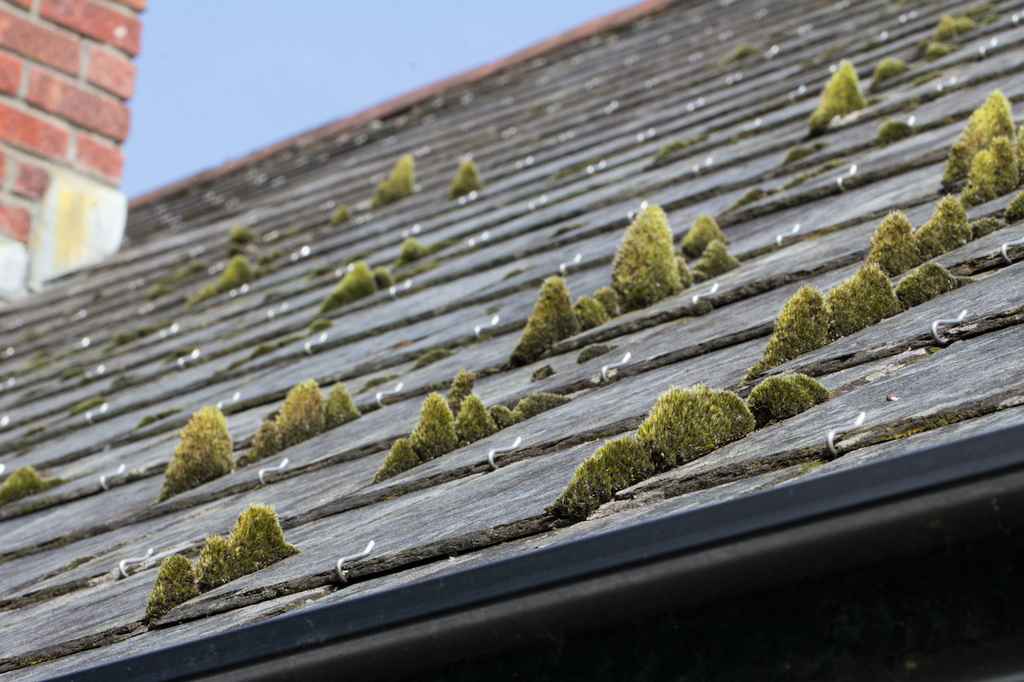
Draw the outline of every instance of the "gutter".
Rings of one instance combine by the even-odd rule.
[[[938,548],[1006,532],[1024,518],[1024,424],[720,503],[584,538],[517,557],[328,606],[316,607],[170,648],[99,666],[57,679],[78,680],[175,680],[179,679],[260,680],[332,678],[337,675],[364,680],[426,674],[428,668],[527,645],[532,638],[550,639],[551,633],[577,632],[664,609],[696,606],[720,599],[897,558],[921,555]]]

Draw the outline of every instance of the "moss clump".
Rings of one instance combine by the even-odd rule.
[[[555,501],[549,511],[557,517],[574,520],[582,520],[602,504],[612,499],[615,493],[647,478],[655,473],[656,466],[647,450],[633,437],[629,436],[607,442],[577,467],[567,487]]]
[[[447,401],[451,412],[455,415],[459,414],[463,400],[469,396],[472,392],[476,378],[476,374],[466,369],[461,369],[453,379],[447,395]]]
[[[511,356],[511,363],[515,366],[525,365],[539,359],[552,345],[579,332],[579,323],[574,313],[568,288],[563,278],[554,276],[544,280],[536,303],[518,343]]]
[[[879,62],[874,70],[872,79],[871,90],[877,89],[884,81],[889,80],[904,73],[908,68],[905,62],[901,59],[890,57],[886,57]]]
[[[682,140],[676,140],[663,145],[656,154],[652,161],[652,166],[659,166],[668,162],[679,155],[684,151],[708,138],[707,132],[693,137]]]
[[[681,285],[683,289],[689,288],[694,283],[694,275],[690,270],[684,258],[677,255],[676,258],[677,269],[679,276]]]
[[[282,449],[301,443],[323,432],[325,427],[325,420],[323,398],[316,380],[310,379],[295,386],[288,392],[277,417],[277,423]]]
[[[499,429],[503,429],[513,425],[517,422],[516,421],[512,411],[508,407],[501,405],[494,405],[487,410]]]
[[[712,216],[705,214],[700,214],[682,240],[681,247],[683,254],[691,258],[697,258],[701,256],[708,245],[715,240],[728,244],[728,239]]]
[[[349,303],[371,295],[377,291],[377,287],[374,274],[365,261],[357,261],[349,272],[345,274],[336,287],[321,305],[320,312],[326,314]]]
[[[379,266],[372,269],[372,272],[375,284],[378,289],[386,289],[390,287],[395,283],[389,267],[385,266]]]
[[[935,41],[945,41],[954,40],[960,35],[976,28],[976,23],[970,16],[955,16],[946,14],[941,16],[938,24],[933,34]]]
[[[191,306],[240,286],[254,279],[254,272],[247,258],[241,255],[237,255],[232,257],[217,280],[189,297],[187,305]]]
[[[811,116],[809,121],[811,133],[815,134],[825,131],[833,119],[838,116],[843,116],[866,107],[867,103],[863,96],[857,72],[851,62],[843,59],[837,70],[823,90],[818,108]]]
[[[736,201],[728,210],[733,211],[760,200],[769,196],[773,193],[760,188],[755,188],[750,190],[749,190]]]
[[[829,399],[829,391],[814,379],[804,374],[797,373],[769,377],[756,386],[748,396],[747,403],[759,428],[772,421],[780,421],[801,413]]]
[[[615,290],[610,287],[605,286],[598,289],[594,292],[593,296],[602,306],[610,318],[614,318],[621,314],[621,308],[620,299]]]
[[[748,379],[756,376],[767,369],[777,366],[798,356],[824,346],[832,340],[832,325],[830,313],[820,292],[814,287],[804,286],[788,299],[782,308],[776,321],[774,331],[768,342],[762,358],[747,374]]]
[[[146,609],[146,617],[148,621],[153,621],[159,618],[176,606],[190,600],[199,594],[195,581],[195,577],[191,563],[186,557],[179,555],[173,555],[162,562],[153,588],[149,596]]]
[[[585,331],[601,325],[609,321],[609,317],[605,309],[595,298],[584,296],[578,299],[574,306],[574,312],[579,323],[581,331]]]
[[[568,403],[571,399],[566,396],[547,392],[538,392],[529,395],[518,401],[515,407],[512,411],[512,416],[515,422],[520,422],[533,417],[541,413]]]
[[[468,194],[473,191],[479,191],[482,187],[482,183],[480,179],[477,167],[474,161],[468,159],[461,162],[453,179],[450,185],[449,194],[449,199],[455,199]]]
[[[282,448],[280,435],[275,418],[264,419],[253,438],[251,447],[247,457],[250,461],[263,459],[271,456],[279,452]]]
[[[197,411],[182,430],[179,443],[165,470],[165,478],[158,501],[162,501],[168,498],[229,473],[234,465],[232,458],[233,444],[224,415],[217,407],[207,406]]]
[[[971,231],[966,212],[962,203],[957,197],[948,194],[937,204],[936,209],[931,218],[914,233],[923,259],[929,259],[959,247],[969,242],[971,238]]]
[[[673,387],[659,396],[647,417],[637,430],[636,436],[638,443],[648,451],[659,465],[672,466],[693,460],[725,444],[741,438],[755,429],[755,421],[744,401],[731,392],[714,390],[702,384],[685,389]]]
[[[196,583],[199,591],[206,592],[240,577],[232,543],[228,537],[215,534],[207,538],[194,566]]]
[[[601,344],[595,344],[584,347],[577,357],[577,364],[584,364],[595,358],[600,357],[612,351],[615,347]]]
[[[95,396],[92,398],[86,399],[79,402],[72,406],[68,411],[69,415],[78,415],[103,404],[107,400],[102,396]]]
[[[231,533],[230,540],[234,550],[237,570],[241,576],[257,571],[298,552],[295,547],[287,543],[276,513],[269,505],[252,504],[240,515]]]
[[[44,491],[61,483],[61,479],[43,479],[32,465],[16,469],[0,486],[0,505],[4,505],[15,501]]]
[[[839,336],[847,336],[900,312],[901,308],[887,276],[878,266],[868,264],[859,269],[854,275],[834,287],[826,296],[826,305],[831,313],[834,335]]]
[[[923,303],[935,297],[953,290],[958,287],[959,283],[944,267],[934,263],[926,263],[908,274],[896,287],[895,294],[899,301],[906,307],[912,307]]]
[[[332,388],[323,407],[324,415],[324,429],[331,429],[358,418],[361,414],[345,385],[337,382]]]
[[[379,482],[395,476],[418,465],[420,461],[408,438],[399,438],[392,445],[383,463],[374,476],[374,483]]]
[[[729,253],[725,244],[718,240],[713,240],[707,247],[702,255],[696,262],[694,266],[693,276],[696,281],[701,281],[712,278],[732,270],[739,266],[739,261]]]
[[[1010,202],[1005,211],[1005,219],[1009,222],[1013,223],[1024,219],[1024,192],[1021,192]]]
[[[537,368],[531,375],[531,382],[541,381],[554,375],[555,372],[551,365],[544,365]]]
[[[972,239],[978,239],[994,232],[1006,226],[1006,222],[998,217],[990,216],[971,221],[969,225],[971,229]]]
[[[229,239],[234,245],[242,246],[250,243],[255,240],[255,236],[252,231],[245,227],[240,225],[236,225],[231,228],[229,232]]]
[[[956,51],[956,46],[945,42],[937,41],[928,41],[924,48],[924,56],[927,61],[935,61]]]
[[[346,205],[339,205],[332,213],[330,219],[330,223],[332,226],[336,226],[346,222],[350,219],[350,208]]]
[[[749,43],[744,43],[739,45],[728,55],[720,61],[721,66],[741,62],[761,55],[761,51]]]
[[[438,347],[429,350],[418,356],[414,364],[414,369],[419,369],[430,365],[446,358],[452,355],[452,351],[446,348]]]
[[[424,401],[421,407],[419,422],[410,436],[410,442],[420,460],[425,461],[444,455],[458,447],[458,437],[455,430],[455,418],[445,398],[438,393],[431,393]]]
[[[876,137],[876,144],[885,146],[909,137],[914,134],[914,130],[912,126],[903,121],[887,120],[879,128]]]
[[[331,320],[324,318],[316,318],[307,328],[308,334],[316,334],[329,329],[333,326],[333,322]]]
[[[372,200],[372,208],[377,208],[391,204],[413,193],[415,186],[415,162],[412,154],[406,154],[399,158],[395,164],[389,177],[382,181],[378,186]]]
[[[783,161],[782,165],[785,166],[794,163],[812,155],[825,148],[826,144],[819,142],[810,145],[793,147],[789,149],[786,156]]]
[[[649,206],[641,212],[628,228],[613,260],[612,269],[612,287],[619,294],[623,309],[632,310],[643,308],[679,292],[682,288],[673,251],[672,235],[665,212],[659,206]]]
[[[1014,191],[1020,183],[1020,168],[1015,144],[1008,138],[1001,136],[994,139],[988,148],[977,153],[972,160],[968,177],[968,182],[961,196],[964,205],[973,207]]]
[[[462,403],[461,409],[455,422],[455,430],[462,444],[469,444],[493,434],[498,430],[498,426],[482,401],[475,395],[469,395]]]
[[[972,161],[977,153],[989,147],[994,139],[1001,137],[1015,139],[1012,111],[1009,101],[1001,91],[997,90],[992,92],[983,104],[972,113],[964,130],[951,149],[944,172],[943,185],[948,187],[968,178]]]
[[[913,233],[913,227],[906,215],[899,211],[893,211],[884,218],[872,236],[866,262],[877,265],[889,276],[896,276],[920,264],[923,260],[916,240]]]
[[[428,247],[425,246],[414,237],[409,237],[402,242],[399,256],[395,263],[396,268],[413,262],[425,256],[429,255],[430,251]]]

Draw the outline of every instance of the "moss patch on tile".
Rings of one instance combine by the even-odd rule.
[[[429,350],[418,356],[413,365],[414,369],[419,369],[430,365],[453,355],[452,351],[446,348],[438,347]]]
[[[1016,143],[1003,135],[994,139],[988,148],[977,153],[972,160],[968,177],[968,182],[961,195],[962,202],[966,207],[976,206],[1016,190],[1020,183],[1020,167],[1017,152]]]
[[[923,53],[926,61],[935,61],[956,51],[957,47],[950,43],[939,41],[928,41],[924,46]]]
[[[614,347],[610,345],[600,344],[591,344],[582,349],[577,357],[577,364],[584,364],[598,357],[600,357],[614,350]]]
[[[878,130],[875,141],[879,146],[885,146],[909,137],[913,136],[914,130],[912,126],[905,122],[890,119],[881,124]]]
[[[911,272],[899,282],[895,289],[895,295],[904,306],[911,307],[922,304],[935,297],[953,290],[959,286],[957,279],[953,276],[943,266],[933,263],[926,263]]]
[[[455,415],[459,414],[463,400],[472,394],[476,378],[476,374],[466,369],[460,369],[452,381],[447,396],[447,401],[451,412]]]
[[[378,290],[373,272],[365,261],[358,261],[353,264],[352,269],[345,274],[334,289],[323,302],[320,309],[320,314],[326,314],[347,304],[371,295]]]
[[[537,301],[510,359],[513,366],[523,366],[538,359],[557,342],[579,332],[579,324],[572,306],[569,290],[563,278],[556,276],[547,278],[542,285]]]
[[[783,305],[776,321],[774,330],[769,340],[761,360],[756,363],[747,374],[748,379],[754,378],[766,370],[811,351],[826,345],[832,340],[832,325],[831,314],[825,303],[825,299],[817,289],[809,285],[801,288]]]
[[[983,104],[971,114],[965,128],[951,149],[943,175],[943,185],[948,187],[967,179],[975,155],[988,148],[997,137],[1015,139],[1015,133],[1011,105],[1001,90],[994,90]]]
[[[609,321],[609,317],[604,307],[594,298],[587,296],[583,296],[578,299],[574,305],[574,312],[579,323],[581,331],[585,331],[601,325]]]
[[[954,40],[959,36],[976,28],[976,23],[971,17],[962,15],[960,16],[945,14],[940,17],[940,19],[933,34],[934,41],[947,41]]]
[[[913,227],[906,215],[900,211],[892,211],[884,218],[872,236],[866,262],[877,265],[889,276],[896,276],[920,264],[923,259],[913,232]]]
[[[440,393],[430,393],[422,404],[418,423],[410,436],[410,441],[414,450],[421,461],[426,461],[444,455],[458,447],[458,437],[455,430],[455,418],[445,398]]]
[[[712,216],[705,214],[700,214],[682,240],[681,249],[683,254],[691,258],[697,258],[701,256],[708,245],[713,241],[717,240],[727,245],[728,239]]]
[[[652,160],[652,166],[661,166],[683,155],[684,152],[695,145],[705,141],[708,137],[708,133],[703,133],[686,139],[673,141],[666,144],[661,147]]]
[[[281,439],[275,418],[267,418],[262,421],[253,438],[249,452],[247,454],[246,461],[250,462],[267,458],[279,452],[282,448]]]
[[[648,451],[632,435],[608,441],[577,467],[569,483],[549,509],[554,516],[571,520],[582,520],[604,503],[612,499],[616,493],[655,474],[656,466]]]
[[[627,229],[624,237],[614,257],[612,265],[612,287],[618,293],[624,310],[634,310],[646,307],[682,290],[673,247],[672,235],[665,212],[659,206],[649,206],[641,212]]]
[[[795,373],[769,377],[757,385],[748,396],[747,403],[759,429],[772,421],[780,421],[801,413],[829,399],[829,391],[814,379],[804,374]]]
[[[886,274],[877,265],[867,264],[862,267],[852,276],[832,288],[825,297],[826,305],[830,311],[833,324],[833,333],[837,336],[847,336],[899,313],[902,309]]]
[[[162,501],[231,472],[234,467],[232,458],[233,444],[224,415],[217,407],[207,406],[195,412],[180,433],[180,441],[165,470],[165,478],[158,501]]]
[[[454,177],[451,182],[449,189],[449,199],[456,199],[472,192],[481,190],[483,186],[479,174],[477,167],[473,160],[466,159],[461,162]]]
[[[847,115],[866,107],[867,103],[863,96],[857,72],[851,62],[843,60],[824,89],[817,109],[811,116],[809,122],[811,134],[815,134],[823,132],[827,129],[834,118]]]
[[[795,163],[820,151],[826,147],[825,143],[821,142],[816,142],[812,144],[793,147],[788,150],[782,164],[784,166]]]
[[[337,207],[332,213],[329,221],[332,226],[340,225],[347,222],[350,218],[350,210],[348,206],[343,204]]]
[[[471,394],[462,401],[461,407],[455,422],[455,429],[461,444],[469,444],[489,436],[498,431],[498,426],[480,398]]]
[[[402,242],[398,259],[394,262],[396,267],[400,267],[416,261],[431,253],[430,249],[425,246],[414,237],[409,237]]]
[[[887,57],[879,61],[873,73],[872,82],[870,89],[875,90],[879,88],[885,81],[890,80],[906,72],[908,67],[904,61],[900,59],[892,57]]]
[[[325,425],[323,398],[317,382],[313,378],[296,385],[288,392],[277,416],[277,426],[282,449],[299,444],[323,432]]]
[[[324,429],[332,429],[362,416],[345,385],[339,382],[334,384],[323,407],[324,415]]]
[[[153,589],[149,596],[146,609],[146,619],[151,622],[163,616],[173,608],[197,596],[199,592],[196,585],[195,576],[191,562],[185,557],[181,555],[174,555],[162,561]]]
[[[373,481],[377,483],[393,477],[418,465],[420,461],[408,438],[399,438],[392,445],[380,468],[376,471]]]
[[[40,493],[61,484],[63,482],[60,478],[43,479],[33,466],[23,466],[12,472],[0,486],[0,506]]]
[[[1024,219],[1024,192],[1021,192],[1010,202],[1005,211],[1004,217],[1008,222],[1013,223]]]
[[[371,204],[372,208],[378,208],[392,204],[413,193],[415,188],[415,164],[414,157],[410,154],[405,154],[397,160],[389,176],[379,184],[373,197]]]
[[[939,201],[931,218],[916,231],[914,235],[923,259],[930,259],[966,244],[972,239],[971,231],[964,206],[958,198],[950,194]]]
[[[717,239],[710,242],[699,259],[695,262],[693,270],[693,279],[698,282],[713,278],[739,267],[739,261],[729,253],[725,244]]]
[[[390,288],[395,283],[389,267],[385,266],[380,266],[373,268],[372,273],[377,288],[382,290]]]
[[[247,258],[241,255],[236,255],[231,258],[216,281],[191,295],[187,301],[187,306],[192,306],[238,287],[254,279],[254,271]]]

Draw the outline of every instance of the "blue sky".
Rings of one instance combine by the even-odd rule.
[[[132,101],[132,131],[125,146],[126,166],[123,190],[131,197],[438,79],[493,60],[588,20],[633,3],[629,0],[519,0],[515,2],[453,0],[153,0],[143,18],[143,42],[135,96]]]

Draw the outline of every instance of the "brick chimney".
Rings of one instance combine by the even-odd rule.
[[[147,0],[0,0],[0,296],[9,298],[42,286],[48,279],[111,255],[120,245],[126,217],[126,199],[118,189],[123,171],[122,145],[129,131],[130,113],[126,103],[134,91],[135,67],[131,59],[139,53],[141,29],[140,14]]]

